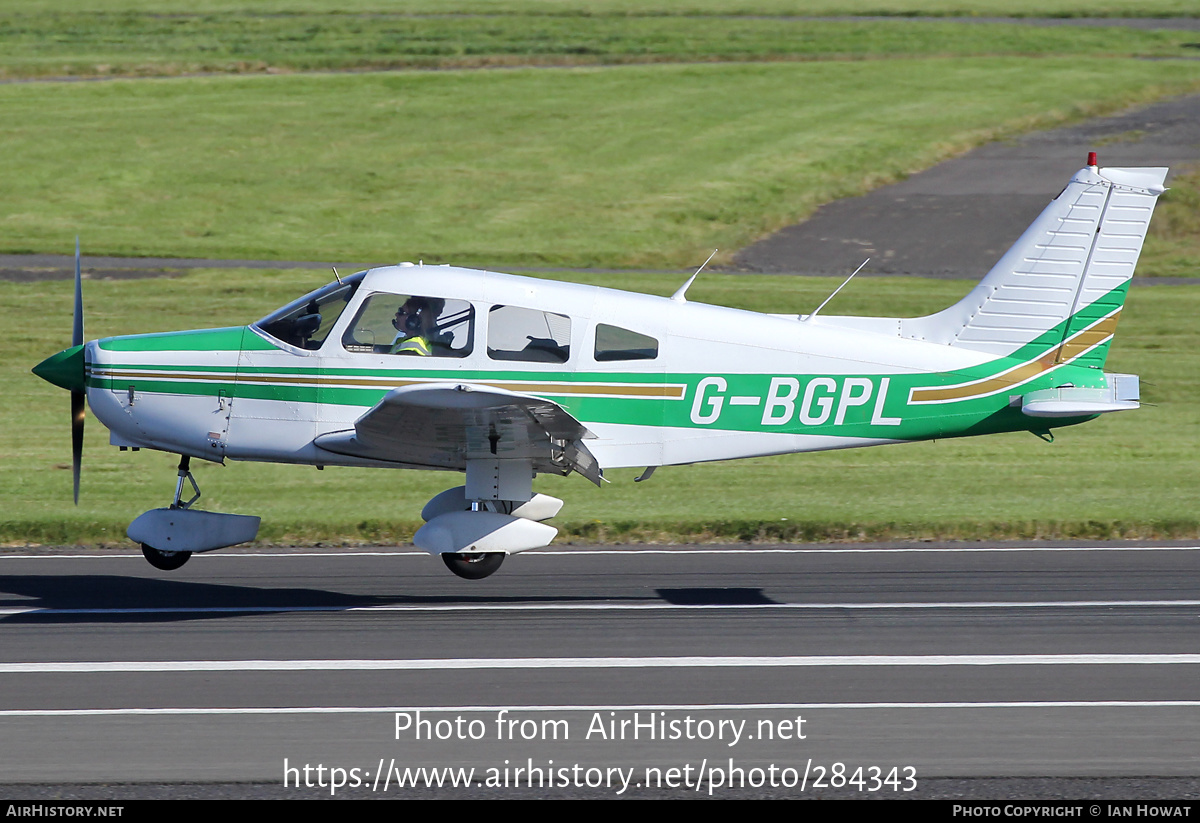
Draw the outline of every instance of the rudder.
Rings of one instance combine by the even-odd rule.
[[[1003,257],[962,301],[940,313],[902,322],[902,336],[1005,356],[1045,335],[1054,331],[1055,360],[1102,368],[1159,193],[1163,193],[1167,168],[1098,168],[1093,164],[1080,170]]]

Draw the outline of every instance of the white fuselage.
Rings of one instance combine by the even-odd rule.
[[[187,333],[154,337],[156,345],[112,347],[108,340],[90,343],[86,355],[93,373],[110,379],[88,391],[93,412],[112,430],[113,444],[157,448],[203,458],[346,465],[381,465],[379,461],[326,452],[314,443],[322,435],[349,429],[380,396],[402,384],[455,382],[483,384],[554,399],[598,436],[587,444],[603,467],[666,465],[873,444],[904,439],[894,409],[904,403],[897,386],[878,377],[967,370],[990,359],[982,353],[841,326],[839,318],[804,320],[605,289],[449,267],[402,266],[370,270],[319,348],[309,349],[275,339],[254,325],[242,330],[240,346],[235,329],[224,332],[228,344],[193,345]],[[474,311],[471,352],[457,357],[399,357],[385,352],[349,350],[343,341],[359,307],[371,296],[417,294],[469,303]],[[569,318],[568,355],[562,364],[497,360],[489,349],[489,317],[496,306],[517,306]],[[606,359],[596,352],[599,327],[630,330],[657,342],[654,359]]]

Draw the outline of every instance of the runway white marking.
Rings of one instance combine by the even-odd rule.
[[[521,553],[527,555],[551,556],[579,554],[602,555],[645,554],[885,554],[912,553],[969,553],[1056,552],[1189,551],[1200,551],[1200,546],[1092,546],[1070,547],[1020,546],[990,547],[966,546],[944,547],[914,546],[893,547],[865,547],[793,548],[789,547],[757,548],[701,548],[689,549],[651,548],[573,550],[535,550]]]
[[[46,673],[183,672],[323,671],[537,669],[614,669],[804,667],[1012,666],[1051,665],[1200,665],[1200,654],[999,654],[995,655],[825,655],[803,656],[734,656],[564,657],[514,658],[249,660],[95,661],[0,663],[0,674]]]
[[[66,608],[14,607],[0,610],[0,617],[27,615],[40,616],[95,615],[256,614],[370,612],[548,612],[611,611],[624,612],[655,611],[792,610],[925,610],[1129,608],[1200,608],[1200,600],[1104,600],[1098,601],[1000,601],[856,603],[676,604],[660,602],[630,604],[626,603],[492,603],[350,606],[254,606],[192,607]]]
[[[351,714],[370,714],[403,712],[454,713],[495,713],[506,710],[513,714],[615,711],[720,711],[743,712],[810,710],[907,709],[968,709],[1115,708],[1185,708],[1200,707],[1200,701],[1024,701],[1002,702],[894,702],[828,703],[592,705],[525,706],[521,705],[471,706],[347,706],[271,707],[193,707],[28,710],[0,710],[0,717],[119,716],[254,715]]]

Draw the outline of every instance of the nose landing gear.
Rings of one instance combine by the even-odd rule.
[[[190,471],[190,456],[181,455],[178,471],[178,478],[173,502],[170,506],[169,510],[187,510],[201,495],[194,478]],[[165,571],[173,571],[179,569],[190,559],[192,551],[175,551],[159,549],[145,542],[141,542],[142,555],[154,568]],[[183,502],[182,497],[185,478],[191,485],[194,493],[188,501]]]
[[[182,567],[194,552],[205,552],[250,541],[256,537],[260,521],[258,517],[194,510],[190,507],[200,498],[200,491],[190,471],[190,457],[181,455],[174,499],[170,507],[151,510],[142,514],[130,524],[127,533],[130,539],[141,544],[143,555],[151,565],[160,570],[171,571]],[[185,480],[191,485],[194,494],[186,502],[182,498]]]
[[[172,571],[181,567],[189,560],[193,552],[185,551],[162,551],[142,542],[141,547],[144,557],[154,568],[165,571]]]

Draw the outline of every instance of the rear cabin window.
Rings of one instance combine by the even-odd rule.
[[[611,325],[597,324],[596,331],[594,357],[597,362],[614,361],[647,360],[656,359],[658,352],[658,341],[654,338],[634,331]]]
[[[439,357],[466,357],[472,350],[474,309],[467,301],[418,295],[404,295],[377,293],[367,298],[342,338],[343,346],[350,352]]]
[[[570,355],[571,319],[564,315],[513,306],[493,306],[488,315],[487,349],[489,357],[496,360],[553,363],[565,363]]]

